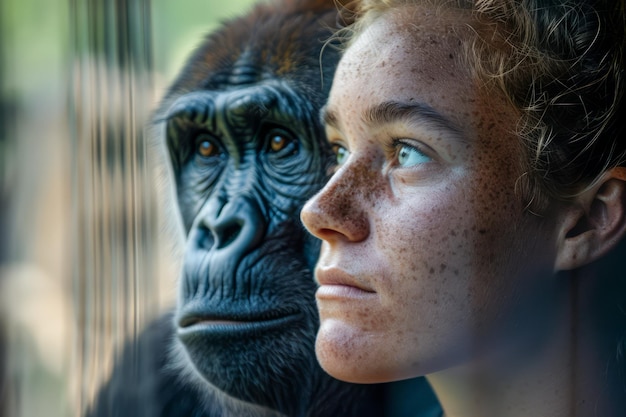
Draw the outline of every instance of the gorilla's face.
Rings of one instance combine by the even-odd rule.
[[[272,81],[223,92],[197,92],[182,96],[172,107],[168,116],[167,134],[174,164],[177,168],[177,187],[181,214],[188,233],[177,313],[178,334],[197,370],[211,383],[236,397],[249,400],[263,392],[262,387],[278,383],[293,384],[311,371],[312,348],[318,323],[314,299],[315,285],[311,270],[318,253],[318,245],[303,229],[299,221],[299,211],[306,200],[324,184],[328,150],[321,146],[320,134],[315,118],[316,110],[284,83]],[[277,374],[284,381],[276,381]]]
[[[336,18],[333,1],[321,13],[288,13],[261,6],[247,18],[232,22],[214,35],[196,53],[167,97],[166,138],[177,189],[178,203],[187,235],[182,279],[180,283],[176,323],[185,354],[203,379],[231,397],[287,413],[298,414],[292,407],[305,407],[304,396],[314,396],[319,386],[333,384],[316,362],[314,348],[318,317],[314,299],[315,284],[312,273],[319,249],[318,241],[307,233],[298,218],[301,207],[325,182],[332,152],[327,144],[319,118],[319,110],[325,101],[338,58],[338,50],[331,48],[322,49]]]

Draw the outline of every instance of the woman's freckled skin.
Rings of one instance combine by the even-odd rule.
[[[317,274],[332,268],[343,271],[374,292],[364,300],[317,299],[321,323],[315,348],[321,365],[335,377],[354,382],[381,382],[431,373],[514,343],[508,329],[522,305],[510,301],[531,296],[541,280],[553,273],[551,230],[546,231],[537,218],[525,212],[521,197],[515,194],[516,179],[523,173],[521,143],[510,133],[519,116],[502,97],[480,84],[454,57],[463,55],[458,33],[462,32],[464,16],[448,18],[419,15],[425,10],[414,7],[410,22],[401,9],[387,14],[371,25],[347,51],[338,67],[327,106],[338,118],[337,136],[350,154],[323,190],[306,205],[301,216],[306,228],[323,240]],[[393,100],[405,103],[425,103],[462,130],[461,135],[443,127],[423,129],[420,123],[393,122],[381,125],[368,125],[363,117],[371,107]],[[397,136],[421,143],[434,151],[433,160],[404,168],[386,151]],[[521,252],[535,261],[530,265],[509,254]]]

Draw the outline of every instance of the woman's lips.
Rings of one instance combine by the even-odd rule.
[[[332,285],[321,285],[316,292],[316,298],[319,300],[327,300],[350,299],[359,299],[370,298],[377,293],[369,291],[366,291],[360,288],[346,285],[338,285],[334,284]]]
[[[322,268],[318,267],[316,271],[316,278],[319,285],[315,296],[319,299],[342,299],[369,298],[376,294],[374,290],[360,281],[352,275],[338,268]]]

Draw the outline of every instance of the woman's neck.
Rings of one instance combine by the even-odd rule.
[[[598,328],[598,318],[591,313],[595,308],[580,300],[589,299],[589,293],[579,284],[578,289],[571,291],[547,311],[541,313],[553,314],[552,320],[536,321],[542,317],[536,317],[515,329],[514,343],[505,348],[501,346],[480,356],[471,363],[429,375],[428,379],[436,393],[444,409],[446,417],[507,417],[548,416],[553,417],[622,416],[626,406],[624,395],[616,395],[616,387],[619,383],[615,363],[617,337],[612,333]]]

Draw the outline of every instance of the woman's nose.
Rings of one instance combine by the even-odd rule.
[[[341,240],[356,242],[366,239],[370,232],[368,215],[364,207],[367,199],[363,198],[363,187],[359,187],[359,182],[350,166],[345,166],[330,179],[324,188],[320,191],[305,204],[301,212],[301,220],[310,233],[319,238],[326,241]]]

